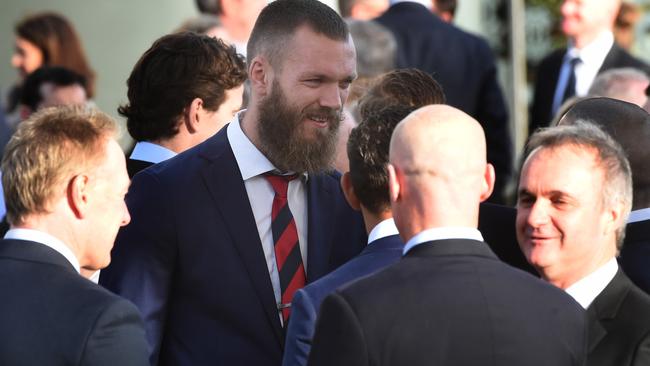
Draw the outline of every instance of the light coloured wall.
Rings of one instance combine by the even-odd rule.
[[[4,89],[13,84],[17,77],[16,71],[11,67],[10,60],[14,46],[13,25],[26,14],[47,10],[59,12],[72,22],[79,33],[91,64],[97,75],[97,95],[95,101],[99,108],[117,118],[116,107],[126,101],[126,80],[133,66],[142,53],[149,47],[154,40],[174,29],[185,19],[198,14],[193,0],[140,0],[134,1],[115,0],[0,0],[0,87]],[[128,139],[124,139],[123,145],[128,145]]]

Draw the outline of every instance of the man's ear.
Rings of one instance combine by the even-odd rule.
[[[393,165],[389,163],[385,166],[388,173],[389,195],[391,203],[398,201],[402,193],[402,187],[398,175],[399,175],[398,168]]]
[[[251,89],[256,91],[256,94],[263,97],[270,93],[270,89],[272,85],[273,70],[270,64],[266,58],[262,56],[256,56],[251,62],[249,66],[249,72],[248,76],[250,81]]]
[[[76,218],[81,219],[85,218],[87,215],[89,200],[89,182],[90,178],[84,174],[80,174],[71,178],[68,183],[66,191],[66,197],[68,205]]]
[[[342,175],[340,182],[343,192],[345,197],[350,206],[355,210],[360,211],[361,209],[360,202],[356,194],[350,178],[350,174],[351,173],[347,172]]]
[[[494,167],[488,163],[485,168],[484,176],[482,182],[482,188],[480,197],[480,201],[482,202],[489,198],[493,191],[495,182],[495,174]]]
[[[188,107],[184,110],[184,122],[188,131],[193,134],[197,132],[200,128],[201,116],[200,112],[204,111],[203,110],[203,102],[201,98],[194,98]]]

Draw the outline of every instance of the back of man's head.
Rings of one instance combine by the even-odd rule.
[[[202,108],[216,112],[226,99],[226,92],[243,84],[246,78],[246,70],[244,60],[232,47],[217,39],[189,32],[165,35],[157,40],[143,55],[136,64],[127,82],[129,103],[118,108],[118,112],[127,118],[127,127],[130,134],[136,141],[158,141],[172,138],[179,132],[179,121],[185,110],[196,97],[202,99]]]
[[[634,68],[617,68],[605,71],[597,76],[589,90],[587,95],[612,98],[621,100],[635,104],[641,107],[645,104],[647,97],[644,92],[650,83],[650,78],[643,72]]]
[[[439,104],[444,103],[444,95],[441,87],[430,75],[415,69],[402,69],[393,71],[381,77],[368,92],[361,102],[361,107],[364,112],[363,120],[350,134],[348,142],[347,151],[350,164],[350,179],[356,195],[362,205],[375,214],[391,209],[388,193],[388,179],[385,166],[388,162],[390,141],[393,131],[399,122],[416,109],[429,104]]]
[[[96,110],[79,107],[60,107],[45,109],[34,114],[28,119],[20,123],[16,132],[6,147],[2,160],[2,180],[7,210],[7,219],[11,225],[22,225],[29,216],[48,214],[53,210],[52,203],[66,191],[65,187],[66,181],[80,171],[91,170],[104,158],[104,148],[108,140],[117,136],[118,128],[114,120],[107,115]]]
[[[480,124],[470,116],[455,108],[445,105],[431,105],[420,108],[409,115],[398,125],[393,134],[390,145],[390,158],[389,175],[391,204],[397,225],[405,241],[427,228],[452,226],[471,227],[477,228],[479,203],[488,198],[492,191],[494,182],[494,169],[486,162],[486,145],[484,132]]]
[[[579,121],[592,123],[600,127],[621,145],[627,156],[631,168],[633,180],[633,209],[638,209],[650,207],[650,148],[650,115],[641,108],[633,104],[610,98],[590,98],[575,104],[566,114],[558,124],[563,125],[573,125]]]
[[[27,76],[23,84],[21,92],[21,104],[29,108],[32,113],[42,107],[61,105],[75,104],[86,99],[86,81],[83,76],[63,67],[55,67],[43,66]],[[53,89],[52,92],[59,88],[70,87],[77,86],[82,95],[76,98],[67,100],[64,98],[47,98],[52,96],[43,95],[43,88],[46,84],[50,84]]]
[[[292,51],[285,46],[299,27],[306,26],[316,33],[323,35],[333,40],[347,41],[349,34],[348,27],[341,17],[330,7],[317,0],[277,0],[268,4],[259,15],[248,42],[247,49],[248,66],[252,65],[252,60],[258,56],[265,56],[274,68],[281,69],[283,60],[287,53]]]

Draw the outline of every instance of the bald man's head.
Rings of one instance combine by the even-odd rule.
[[[494,176],[493,168],[486,162],[486,145],[484,132],[480,124],[470,116],[455,108],[444,105],[431,105],[420,108],[409,115],[397,126],[391,140],[390,149],[391,199],[391,203],[401,207],[400,211],[411,216],[401,221],[423,220],[422,224],[426,226],[415,230],[439,226],[472,226],[476,228],[479,202],[488,198],[493,188]],[[440,215],[444,211],[447,215]]]

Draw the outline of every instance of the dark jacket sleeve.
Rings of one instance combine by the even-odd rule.
[[[106,307],[99,315],[90,333],[79,365],[86,366],[140,366],[149,365],[147,345],[142,321],[136,308],[126,300],[118,299]]]
[[[353,310],[348,302],[336,292],[326,298],[320,308],[311,352],[309,356],[308,366],[325,366],[329,365],[346,366],[361,366],[369,364],[368,353],[363,331]]]

